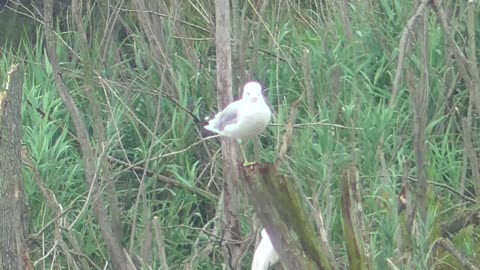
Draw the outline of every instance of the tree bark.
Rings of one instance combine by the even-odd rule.
[[[26,209],[24,200],[21,168],[22,164],[21,157],[21,110],[23,79],[23,71],[19,65],[13,65],[9,73],[9,81],[6,92],[0,92],[0,214],[3,218],[0,218],[0,269],[31,269],[31,265],[28,258],[28,251],[26,245],[24,220]]]
[[[427,180],[425,164],[426,143],[426,136],[425,132],[427,125],[427,115],[428,99],[430,88],[429,82],[428,39],[428,14],[426,10],[421,17],[421,22],[419,25],[419,31],[418,40],[420,45],[422,61],[420,79],[416,93],[411,96],[413,101],[415,102],[414,113],[415,117],[414,128],[414,146],[417,169],[416,205],[423,222],[425,224],[427,220],[428,213],[427,190]],[[418,5],[422,4],[419,1]]]
[[[225,266],[226,269],[237,269],[237,265],[242,252],[239,239],[240,241],[239,202],[239,175],[237,167],[237,155],[236,146],[233,140],[224,138],[222,142],[223,184],[223,210],[224,234],[225,244],[223,249]],[[218,102],[220,108],[223,108],[233,101],[232,88],[232,68],[230,36],[231,35],[230,16],[230,8],[228,0],[216,0],[215,4],[216,18],[216,60],[217,80]]]
[[[305,210],[303,198],[293,181],[280,174],[274,166],[270,164],[262,165],[264,164],[245,168],[242,170],[245,188],[260,220],[265,227],[280,261],[285,269],[307,270],[332,269],[338,269],[333,257],[329,255],[330,247],[321,242],[311,222],[309,215]]]
[[[355,270],[361,270],[372,269],[369,256],[368,255],[368,243],[366,240],[369,238],[365,235],[364,217],[362,208],[361,199],[358,170],[353,165],[351,167],[344,169],[341,185],[342,191],[342,203],[343,233],[345,240],[350,269]]]

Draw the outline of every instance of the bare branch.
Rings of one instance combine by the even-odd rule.
[[[88,184],[93,187],[96,193],[101,191],[95,178],[95,166],[94,161],[96,160],[89,141],[89,136],[81,116],[80,110],[76,106],[72,97],[68,91],[63,79],[62,73],[57,55],[55,46],[56,42],[55,35],[53,31],[53,0],[46,0],[44,4],[45,30],[46,40],[45,44],[48,57],[53,69],[54,77],[57,86],[56,89],[64,105],[69,112],[76,130],[77,135],[84,164],[85,177]],[[108,223],[106,210],[104,204],[102,196],[94,196],[99,198],[93,202],[95,216],[98,222],[103,235],[115,269],[129,269],[126,257],[123,252],[119,239],[114,236]]]
[[[479,270],[480,268],[476,267],[475,265],[466,258],[464,256],[459,250],[455,248],[455,247],[451,241],[447,239],[442,238],[440,239],[435,243],[441,246],[450,252],[465,268],[465,269],[472,270]]]
[[[405,57],[410,47],[410,38],[413,34],[413,30],[414,26],[419,18],[421,17],[424,12],[425,8],[428,6],[429,0],[422,0],[420,4],[417,8],[414,15],[410,18],[402,33],[400,40],[399,47],[399,53],[396,71],[394,81],[392,87],[392,95],[390,100],[389,107],[393,106],[397,98],[401,79],[403,74],[402,69],[403,71]]]
[[[471,65],[467,57],[463,54],[462,50],[455,41],[453,37],[454,32],[451,28],[449,23],[448,18],[443,9],[439,4],[438,6],[438,0],[431,0],[432,7],[436,14],[441,27],[447,40],[448,47],[453,53],[454,58],[458,65],[459,72],[466,84],[471,94],[476,109],[480,112],[480,96],[478,88],[480,83],[478,77],[478,72],[476,68],[470,71]],[[478,78],[476,82],[475,81],[474,77]],[[472,72],[477,72],[477,74],[472,74]]]

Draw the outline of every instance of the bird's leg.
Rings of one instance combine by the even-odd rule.
[[[246,156],[245,149],[244,150],[246,143],[244,143],[240,140],[239,139],[239,144],[243,157],[244,161],[243,166],[244,164],[244,167],[250,166],[256,164],[256,162],[255,161],[251,162],[249,162]]]

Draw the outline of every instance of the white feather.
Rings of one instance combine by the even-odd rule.
[[[246,83],[244,87],[242,99],[241,99],[229,104],[224,110],[216,114],[214,118],[208,121],[210,122],[205,127],[206,129],[224,136],[242,140],[253,137],[261,133],[268,125],[271,119],[271,112],[263,97],[261,85],[257,82],[254,81]]]
[[[278,255],[275,251],[272,244],[270,239],[265,229],[262,229],[261,234],[262,238],[260,242],[255,251],[252,263],[252,267],[251,270],[268,270],[269,267],[273,265],[279,260]]]

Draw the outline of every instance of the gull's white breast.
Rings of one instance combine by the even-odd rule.
[[[261,97],[262,99],[255,103],[247,102],[249,101],[244,102],[240,107],[238,112],[239,116],[238,122],[234,124],[226,126],[224,132],[229,134],[232,137],[243,140],[261,134],[268,125],[271,119],[271,113],[270,109]]]

